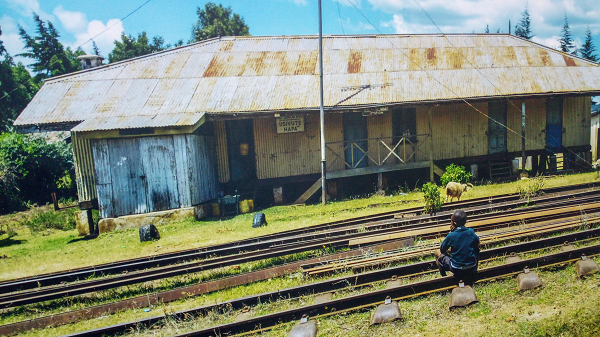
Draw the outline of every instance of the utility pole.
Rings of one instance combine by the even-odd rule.
[[[520,170],[525,171],[527,157],[526,159],[526,150],[525,145],[526,147],[526,141],[525,136],[526,136],[525,132],[526,124],[526,119],[525,100],[523,100],[522,103],[522,140],[522,166]]]
[[[325,150],[326,152],[325,143],[325,131],[324,110],[323,87],[323,62],[322,39],[322,27],[321,0],[318,0],[318,10],[319,32],[319,65],[320,103],[320,130],[321,152],[321,177],[322,199],[322,205],[326,205],[326,197],[327,193],[326,184],[326,161]]]

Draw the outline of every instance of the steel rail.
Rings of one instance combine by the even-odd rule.
[[[265,235],[253,238],[200,248],[162,254],[150,257],[139,258],[88,267],[79,268],[62,272],[50,273],[0,282],[0,294],[10,292],[75,281],[101,275],[109,275],[157,267],[215,256],[233,255],[248,249],[250,244],[292,237],[301,237],[307,234],[357,225],[377,221],[393,220],[396,214],[415,214],[421,212],[422,208],[416,207],[401,212],[393,211],[316,225],[303,228]],[[520,199],[517,195],[506,194],[498,196],[474,199],[443,205],[441,213],[448,210],[463,207],[471,207],[485,205],[490,205],[494,202],[508,202]],[[544,198],[557,198],[566,197],[560,193],[572,191],[582,190],[582,194],[586,194],[591,189],[598,187],[600,183],[590,183],[553,188],[542,190],[547,194],[554,193],[559,195],[551,195]],[[427,218],[423,217],[411,218],[411,221],[417,221],[421,218]],[[531,200],[542,200],[543,198],[538,197]]]
[[[439,243],[419,246],[414,246],[416,250],[403,250],[396,253],[366,258],[359,255],[347,260],[341,258],[334,262],[327,261],[317,262],[323,265],[316,264],[315,267],[308,267],[302,264],[303,272],[311,276],[334,272],[338,270],[352,268],[355,272],[369,268],[380,267],[386,265],[413,258],[430,255],[439,247]],[[481,247],[485,247],[503,242],[510,241],[526,237],[538,236],[543,234],[566,230],[581,227],[581,220],[578,216],[563,219],[565,222],[556,223],[555,221],[543,222],[540,224],[522,229],[508,231],[504,231],[500,233],[489,233],[485,235],[479,234]],[[594,224],[600,222],[600,217],[585,219],[590,224]]]
[[[231,257],[223,257],[201,262],[177,266],[173,266],[120,275],[106,279],[97,279],[63,285],[59,286],[42,288],[29,291],[7,294],[0,297],[0,308],[6,308],[35,303],[108,289],[191,273],[265,259],[320,249],[324,245],[339,248],[348,246],[352,239],[362,236],[366,233],[352,233],[339,238],[326,238],[312,242],[278,248],[273,248],[241,254]],[[559,218],[571,215],[577,215],[581,211],[579,206],[573,211],[568,212],[562,211],[557,213],[549,218]],[[437,224],[429,227],[420,227],[421,231],[434,227],[438,236],[445,233],[449,230]],[[491,227],[496,228],[508,225],[513,221],[505,224],[494,222],[481,228]],[[594,204],[588,207],[588,211],[600,210],[600,204]],[[407,233],[411,233],[411,228],[402,228],[401,230]],[[538,217],[538,221],[547,220],[548,216]],[[369,234],[380,234],[382,230],[369,232]],[[530,210],[524,210],[526,214]],[[493,215],[497,218],[497,213]]]
[[[370,307],[383,303],[384,299],[389,296],[394,299],[400,299],[409,298],[421,293],[426,294],[437,291],[450,289],[456,286],[456,280],[450,276],[404,285],[396,287],[329,301],[322,304],[315,304],[252,318],[246,320],[224,324],[206,329],[180,334],[175,337],[194,337],[232,335],[275,326],[287,322],[299,320],[304,314],[313,317],[320,317],[360,308]],[[592,256],[600,253],[600,244],[588,247],[580,248],[572,251],[562,252],[493,267],[485,268],[478,271],[478,280],[490,280],[510,276],[521,272],[525,267],[536,268],[564,263],[574,262],[580,258],[582,254]]]
[[[211,312],[223,313],[272,301],[293,299],[302,296],[335,291],[352,287],[359,287],[407,275],[413,275],[437,269],[433,260],[421,262],[332,279],[301,286],[275,291],[186,310],[167,315],[156,316],[68,335],[70,337],[83,337],[109,335],[122,333],[132,329],[138,329],[159,323],[167,317],[178,320],[205,315]],[[184,334],[180,336],[212,336],[211,333],[219,333],[225,335],[247,331],[248,326],[253,330],[255,326],[272,326],[277,324],[281,321],[292,321],[298,319],[304,313],[312,316],[332,313],[354,308],[343,303],[347,301],[354,303],[367,301],[361,305],[374,305],[382,302],[387,295],[397,298],[404,296],[414,296],[412,289],[421,289],[425,287],[428,292],[439,288],[440,284],[446,287],[455,287],[455,282],[450,276],[433,280],[414,283],[390,289],[333,300],[320,305],[311,305],[300,308],[250,319],[239,323],[234,322],[203,330],[200,334]],[[566,241],[573,242],[600,237],[600,227],[589,230],[481,251],[480,258],[485,259],[507,255],[513,253],[521,253],[561,245]],[[502,266],[486,268],[479,271],[479,279],[487,279],[494,277],[501,277],[497,270],[506,270],[507,266],[512,268],[511,272],[521,271],[524,266],[534,267],[546,265],[558,258],[569,257],[578,257],[583,253],[589,256],[600,253],[600,245],[577,249],[564,253],[552,254],[542,257]],[[286,317],[287,314],[293,314],[295,318]],[[275,321],[270,320],[275,317]]]
[[[34,329],[40,329],[51,326],[58,326],[113,313],[119,310],[140,308],[173,301],[188,297],[219,290],[282,275],[286,273],[296,271],[306,263],[323,261],[334,258],[361,255],[365,252],[361,248],[353,251],[344,252],[296,262],[229,277],[224,279],[209,281],[196,285],[182,287],[149,295],[145,295],[115,302],[52,315],[14,323],[8,325],[0,326],[0,335],[7,336]],[[542,235],[548,235],[580,226],[569,223],[561,225],[555,225],[551,228],[545,227],[533,232],[522,234],[517,238],[538,238]],[[370,250],[393,249],[401,243],[393,242],[381,245],[366,248]],[[516,237],[504,237],[486,244],[491,245],[514,240]],[[568,236],[562,239],[569,239]]]

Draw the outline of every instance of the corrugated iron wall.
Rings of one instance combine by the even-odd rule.
[[[591,126],[591,97],[582,96],[580,97],[566,97],[563,101],[563,125],[565,132],[563,135],[563,147],[576,146],[590,144],[590,135],[589,131]]]
[[[219,183],[225,183],[229,182],[230,177],[229,172],[229,167],[227,139],[225,124],[225,121],[214,121],[214,130],[216,138],[216,143],[218,170]]]
[[[488,121],[486,117],[466,104],[455,103],[457,104],[444,104],[432,107],[433,154],[434,160],[438,160],[474,156],[484,155],[488,153],[488,141],[486,133],[488,126]],[[423,106],[417,106],[417,134],[429,134],[429,128],[427,107]],[[473,105],[482,112],[487,114],[487,102],[485,103],[474,103]]]
[[[187,207],[214,199],[217,193],[216,157],[213,153],[213,142],[210,137],[191,134],[185,135],[177,135],[116,139],[100,139],[92,141],[97,179],[98,198],[101,218],[106,218]]]
[[[280,134],[276,133],[276,118],[260,118],[254,119],[254,129],[257,175],[259,179],[265,179],[319,173],[320,169],[320,144],[319,140],[320,128],[318,114],[305,114],[305,132]],[[342,114],[327,114],[325,122],[326,128],[326,143],[343,141],[342,120]],[[328,150],[327,157],[328,171],[343,170],[343,164],[341,160],[334,161],[335,156]],[[328,145],[335,148],[336,152],[343,155],[342,144]]]
[[[526,125],[526,150],[539,150],[545,148],[545,135],[544,131],[546,127],[546,98],[538,98],[534,99],[525,99]],[[518,152],[522,150],[521,130],[522,118],[522,100],[512,99],[507,104],[507,126],[516,132],[507,131],[507,148],[509,152]]]
[[[391,148],[393,147],[392,142],[392,114],[388,112],[386,113],[367,117],[367,130],[369,139],[373,139],[386,138],[382,140]],[[389,152],[378,140],[369,140],[368,145],[369,155],[372,156],[375,161],[380,162],[386,157]],[[397,159],[392,155],[386,160],[385,164],[389,165],[397,163]],[[369,166],[378,166],[373,161],[369,160]]]
[[[73,152],[73,156],[75,167],[76,180],[78,195],[78,199],[80,202],[87,201],[97,198],[95,172],[92,148],[89,140],[80,138],[78,132],[72,132],[71,136]]]

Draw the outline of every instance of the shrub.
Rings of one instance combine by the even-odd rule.
[[[58,197],[71,198],[76,196],[76,189],[73,183],[74,169],[71,146],[63,141],[48,143],[43,137],[10,133],[2,133],[0,137],[0,184],[3,191],[7,191],[8,196],[0,197],[0,213],[6,213],[16,210],[24,203],[31,203],[44,204],[51,201],[50,192],[58,192]]]
[[[543,195],[544,193],[542,190],[545,184],[545,180],[543,176],[538,176],[530,180],[526,186],[520,186],[522,185],[517,186],[517,192],[521,199],[526,199],[529,204],[530,199],[537,196]]]
[[[20,223],[28,228],[34,234],[47,229],[70,230],[76,228],[75,219],[75,213],[78,209],[72,208],[61,211],[34,209],[30,217]]]
[[[443,201],[439,188],[435,183],[427,183],[423,186],[422,190],[424,194],[424,201],[425,205],[424,207],[424,211],[429,214],[434,214],[438,212],[441,208]]]
[[[463,184],[465,184],[469,182],[472,176],[472,174],[466,171],[464,166],[459,166],[454,164],[450,164],[450,165],[446,167],[445,172],[440,179],[442,186],[446,186],[448,182],[452,182],[451,181]]]

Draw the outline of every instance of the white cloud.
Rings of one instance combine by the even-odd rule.
[[[118,19],[111,19],[105,24],[98,20],[88,21],[86,14],[81,12],[76,12],[65,10],[61,5],[54,9],[53,13],[57,16],[64,28],[75,38],[75,42],[69,43],[63,42],[64,45],[75,49],[79,46],[88,53],[92,53],[92,41],[88,41],[92,38],[99,48],[102,55],[107,58],[108,53],[114,48],[114,40],[120,39],[121,33],[124,31],[122,22]]]
[[[358,32],[369,30],[375,30],[375,28],[370,24],[369,24],[362,22],[358,22],[358,24],[354,24],[351,20],[350,18],[345,18],[347,19],[341,21],[342,26],[346,29],[351,31]]]
[[[51,20],[55,18],[50,14],[46,13],[42,11],[38,0],[4,0],[9,4],[18,11],[24,16],[30,17],[34,12],[39,15],[41,19],[46,20]]]
[[[396,33],[407,34],[434,33],[439,32],[421,9],[419,5],[426,11],[441,30],[445,33],[466,33],[477,32],[482,33],[488,24],[491,32],[499,31],[508,34],[508,22],[511,21],[511,30],[514,34],[514,28],[520,19],[525,7],[525,1],[519,0],[368,0],[375,10],[383,11],[392,15],[392,20],[381,23],[385,27],[393,27]],[[600,0],[529,0],[528,5],[531,21],[531,27],[535,37],[533,41],[554,47],[563,25],[565,12],[568,18],[572,34],[579,45],[589,25],[593,34],[600,34]]]
[[[124,31],[122,23],[120,19],[111,19],[105,24],[98,20],[94,20],[87,23],[86,30],[78,33],[74,33],[76,41],[68,46],[75,48],[81,45],[82,49],[88,53],[92,53],[92,42],[88,40],[92,37],[100,50],[102,56],[107,57],[109,52],[114,48],[114,40],[120,40],[121,33]],[[99,34],[104,31],[105,33]]]
[[[18,29],[17,24],[14,19],[5,15],[0,18],[0,25],[2,28],[2,35],[0,38],[3,42],[3,44],[7,51],[17,62],[20,61],[26,64],[31,63],[27,59],[20,57],[16,57],[15,55],[23,52],[23,43],[20,39],[20,35],[18,33]]]
[[[58,18],[65,28],[69,31],[74,33],[79,32],[85,29],[87,25],[88,21],[86,15],[81,12],[73,12],[65,10],[60,4],[59,6],[55,8],[53,12]]]

